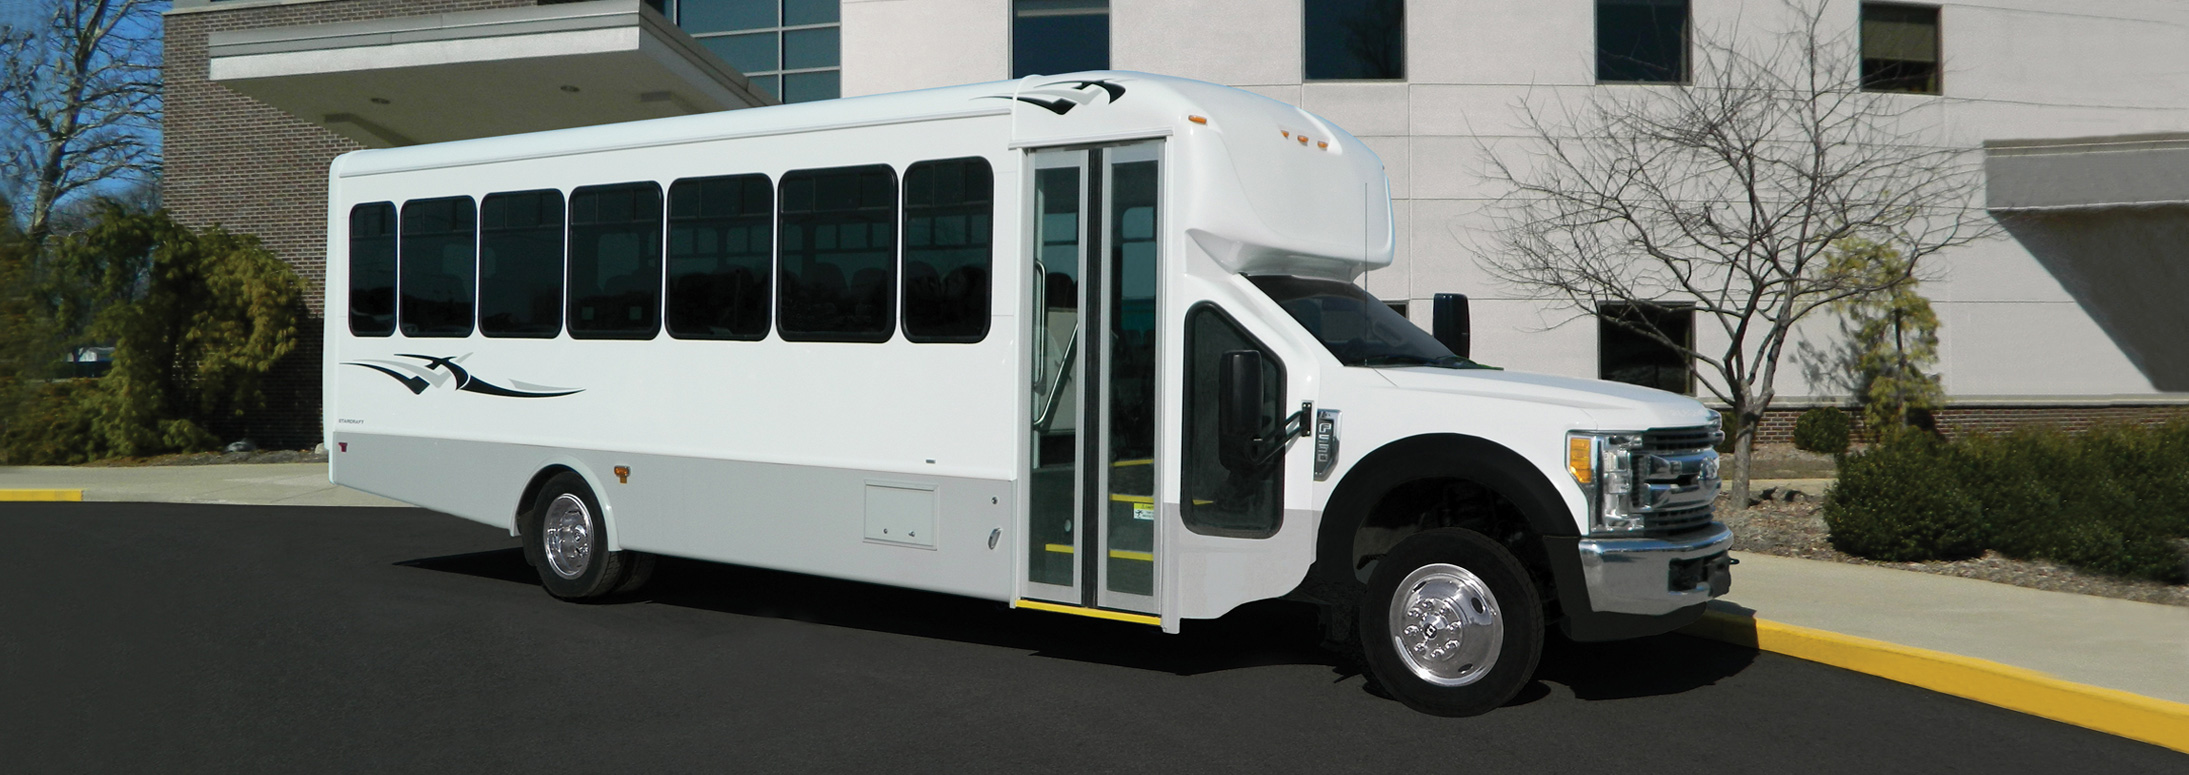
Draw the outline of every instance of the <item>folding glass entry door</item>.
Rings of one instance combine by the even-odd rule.
[[[1160,142],[1032,153],[1028,257],[1033,306],[1027,329],[1031,360],[1029,502],[1024,524],[1028,559],[1025,597],[1071,605],[1153,613],[1159,555],[1155,542],[1157,449],[1157,351],[1162,322],[1157,312]]]

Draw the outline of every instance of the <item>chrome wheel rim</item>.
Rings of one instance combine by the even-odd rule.
[[[553,572],[564,579],[575,579],[585,572],[591,559],[593,544],[593,530],[589,512],[582,500],[573,494],[566,493],[559,496],[547,506],[542,522],[542,538],[545,557]]]
[[[1479,680],[1493,668],[1502,647],[1504,625],[1497,599],[1480,577],[1457,565],[1437,563],[1417,568],[1403,580],[1391,602],[1389,624],[1391,640],[1402,660],[1419,679],[1441,686],[1463,686]]]

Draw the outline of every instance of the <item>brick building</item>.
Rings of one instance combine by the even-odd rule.
[[[186,222],[256,233],[311,284],[312,327],[321,321],[326,164],[343,151],[1102,68],[1158,72],[1229,84],[1307,107],[1366,140],[1390,171],[1400,243],[1398,263],[1363,277],[1365,287],[1425,322],[1431,295],[1455,290],[1473,295],[1479,359],[1517,369],[1590,377],[1683,372],[1682,363],[1587,320],[1567,321],[1491,282],[1473,253],[1485,226],[1478,149],[1505,139],[1521,95],[1640,88],[1685,79],[1693,30],[1751,23],[1776,3],[1734,0],[609,0],[545,4],[519,0],[177,0],[168,16],[166,203]],[[2166,0],[2100,0],[2068,6],[2024,0],[1977,0],[1948,6],[1828,0],[1827,21],[1858,40],[1877,89],[1897,92],[1936,127],[1934,142],[1985,154],[1988,209],[2006,225],[2006,237],[1939,256],[1924,288],[1943,321],[1940,368],[1953,404],[1938,417],[1948,433],[2033,422],[2074,426],[2181,416],[2189,405],[2189,304],[2189,88],[2189,50],[2177,44],[2189,10]],[[308,329],[304,347],[273,381],[277,410],[226,431],[273,445],[307,446],[318,438],[318,336]],[[1790,375],[1763,438],[1780,440],[1798,408],[1836,399]],[[1349,45],[1339,30],[1375,32]]]

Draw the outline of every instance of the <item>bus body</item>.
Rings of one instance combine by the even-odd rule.
[[[1252,601],[1289,596],[1323,605],[1332,640],[1387,644],[1431,692],[1478,683],[1479,662],[1540,644],[1505,631],[1557,626],[1582,639],[1637,636],[1681,626],[1725,588],[1727,531],[1711,519],[1717,416],[1690,398],[1631,386],[1484,369],[1456,357],[1350,283],[1393,260],[1392,212],[1382,162],[1352,135],[1303,110],[1228,87],[1138,73],[1095,72],[346,154],[331,167],[324,407],[333,482],[507,529],[559,573],[616,557],[670,555],[902,586],[1158,625],[1169,632]],[[1388,583],[1403,600],[1372,599],[1385,558],[1461,553]],[[1521,569],[1521,591],[1473,557]]]

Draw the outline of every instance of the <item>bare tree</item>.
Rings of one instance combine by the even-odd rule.
[[[1888,291],[1912,279],[1924,257],[1991,235],[1997,226],[1974,204],[1981,185],[1973,149],[1948,146],[1930,111],[1940,98],[1864,91],[1853,35],[1830,31],[1822,3],[1789,2],[1788,30],[1743,41],[1728,34],[1697,35],[1693,81],[1688,84],[1597,90],[1582,105],[1521,108],[1522,149],[1485,153],[1489,176],[1508,191],[1493,210],[1495,242],[1484,260],[1493,276],[1543,301],[1619,325],[1684,354],[1710,394],[1731,409],[1726,426],[1737,446],[1730,482],[1737,503],[1747,503],[1755,428],[1775,397],[1780,358],[1798,321],[1840,300]],[[1833,245],[1854,237],[1889,247],[1905,261],[1900,273],[1836,272],[1829,267]],[[1695,341],[1657,327],[1654,317],[1610,310],[1692,305],[1699,317]]]
[[[28,240],[34,253],[43,248],[53,228],[56,208],[69,198],[108,181],[144,181],[158,175],[162,11],[168,3],[151,0],[40,0],[45,13],[36,23],[0,29],[0,138],[7,141],[0,165],[16,187]]]

